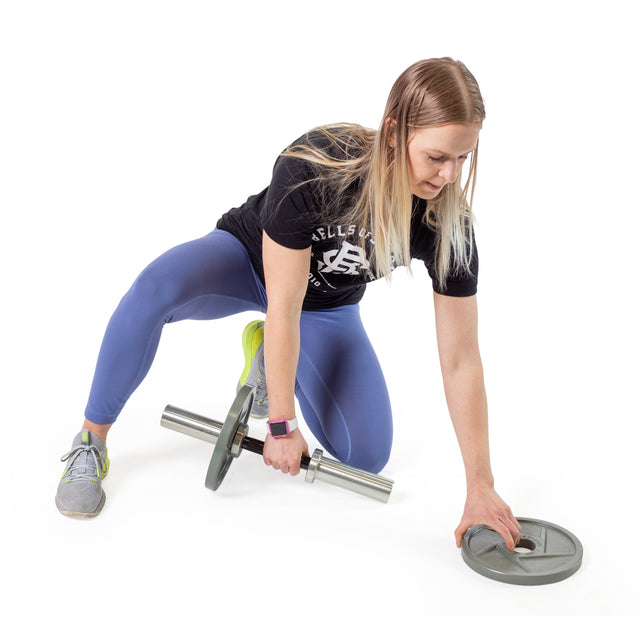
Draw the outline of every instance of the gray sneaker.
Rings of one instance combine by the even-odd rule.
[[[103,508],[106,498],[104,491],[101,486],[102,481],[108,472],[109,462],[106,446],[97,435],[87,430],[83,429],[74,439],[71,450],[60,459],[63,461],[68,460],[66,468],[59,483],[55,500],[57,508],[64,515],[77,518],[85,518],[97,516]]]
[[[248,324],[243,331],[242,340],[245,362],[245,366],[237,386],[236,394],[244,384],[248,383],[255,387],[255,396],[251,412],[251,417],[261,419],[268,417],[268,403],[265,372],[264,367],[264,321],[257,320]]]

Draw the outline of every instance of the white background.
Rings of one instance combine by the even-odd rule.
[[[631,2],[481,2],[255,2],[25,1],[0,4],[0,143],[2,415],[1,441],[2,581],[11,591],[0,626],[17,621],[27,631],[95,634],[141,631],[161,637],[213,635],[236,624],[240,637],[264,628],[311,636],[357,629],[364,638],[429,634],[427,616],[525,616],[629,615],[638,599],[638,344],[637,279],[638,211],[637,44]],[[168,402],[221,420],[231,403],[242,364],[240,336],[249,314],[214,322],[187,322],[167,327],[153,369],[108,437],[112,469],[105,483],[108,499],[100,518],[82,522],[61,517],[53,501],[63,455],[79,429],[97,352],[108,317],[136,274],[164,249],[211,231],[220,215],[267,185],[275,156],[292,140],[314,125],[344,120],[377,127],[394,78],[416,60],[445,55],[465,61],[481,85],[488,113],[481,140],[475,209],[481,258],[480,336],[490,408],[493,469],[498,490],[519,516],[547,519],[575,532],[584,545],[584,564],[576,575],[557,585],[518,588],[475,575],[463,562],[452,537],[464,504],[464,474],[444,399],[436,352],[430,281],[421,265],[372,286],[362,304],[363,317],[387,376],[397,426],[392,457],[383,474],[396,480],[389,505],[265,469],[258,457],[247,453],[235,462],[218,493],[203,487],[211,446],[159,427],[160,412]],[[541,620],[509,624],[471,619],[454,623],[494,635],[533,634]],[[575,622],[554,618],[551,627],[575,630]],[[265,427],[252,421],[252,435],[262,438]]]

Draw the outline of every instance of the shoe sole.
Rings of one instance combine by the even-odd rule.
[[[55,502],[58,509],[63,515],[77,519],[86,519],[95,517],[100,514],[104,506],[106,499],[106,495],[104,491],[102,491],[101,499],[95,511],[90,513],[86,513],[80,512],[70,511],[62,509],[58,502],[57,496]]]
[[[259,324],[265,321],[257,320],[248,324],[245,328],[242,335],[242,341],[243,351],[245,358],[245,364],[237,386],[236,393],[240,389],[247,380],[251,367],[253,356],[252,341]]]
[[[243,331],[242,340],[243,351],[245,358],[245,365],[237,385],[236,394],[247,380],[251,369],[254,355],[253,344],[252,344],[256,331],[265,324],[263,320],[255,320],[247,325]],[[268,413],[257,413],[251,412],[250,417],[257,419],[264,419],[268,417]]]

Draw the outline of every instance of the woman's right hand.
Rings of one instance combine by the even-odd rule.
[[[300,471],[300,466],[302,455],[309,457],[309,452],[308,445],[301,433],[299,427],[286,436],[278,438],[274,438],[269,434],[267,434],[263,450],[263,458],[266,464],[271,466],[275,469],[296,476]]]

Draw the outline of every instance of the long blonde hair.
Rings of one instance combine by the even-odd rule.
[[[463,63],[447,57],[420,61],[412,65],[401,74],[391,89],[380,127],[377,131],[352,124],[342,123],[316,128],[325,144],[314,144],[315,136],[309,136],[309,143],[291,146],[282,155],[306,159],[316,166],[323,220],[328,223],[356,224],[371,231],[375,243],[372,257],[373,267],[377,277],[389,277],[394,267],[401,265],[410,266],[410,235],[412,211],[412,194],[409,176],[407,146],[415,129],[458,123],[482,123],[485,117],[484,103],[476,80]],[[436,268],[439,285],[443,287],[448,274],[468,271],[472,256],[473,221],[471,210],[477,168],[477,145],[471,155],[467,180],[463,188],[460,174],[455,182],[445,185],[436,197],[428,202],[426,222],[437,231]],[[395,134],[395,145],[391,146],[392,134]],[[339,157],[334,157],[336,148],[340,150]]]

